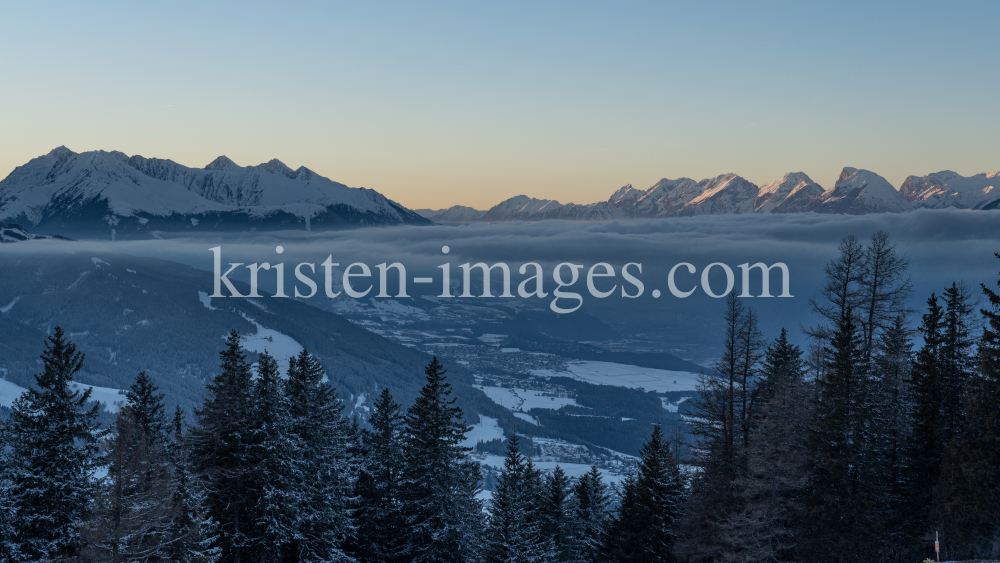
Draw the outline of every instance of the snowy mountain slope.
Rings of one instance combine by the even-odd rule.
[[[759,192],[759,187],[735,174],[726,174],[698,184],[703,186],[701,193],[678,211],[675,215],[684,216],[749,213],[754,211],[754,204]]]
[[[19,242],[28,240],[45,239],[54,238],[47,235],[40,235],[31,233],[18,224],[9,224],[0,222],[0,243],[6,243]]]
[[[932,208],[936,209],[949,207],[973,209],[983,209],[1000,200],[1000,172],[981,173],[970,177],[964,177],[952,171],[943,171],[920,177],[908,176],[900,189],[900,193],[917,208]]]
[[[823,193],[814,202],[808,210],[824,213],[857,215],[888,212],[895,213],[911,211],[913,207],[891,184],[882,177],[870,171],[845,167],[834,188]]]
[[[446,222],[473,222],[480,221],[487,211],[478,210],[467,206],[456,205],[449,208],[436,210],[424,209],[413,210],[414,212],[423,217],[437,223]]]
[[[348,187],[318,175],[303,167],[293,171],[276,159],[258,166],[240,167],[225,157],[219,157],[204,169],[190,168],[168,160],[126,155],[120,152],[92,151],[78,154],[64,147],[60,147],[19,167],[0,183],[0,219],[60,233],[108,233],[119,236],[163,230],[228,230],[294,228],[336,228],[366,225],[427,224],[425,219],[372,190]]]
[[[785,213],[802,211],[806,207],[824,191],[822,187],[815,183],[804,172],[793,172],[787,174],[777,181],[761,186],[754,203],[754,211],[758,213]]]

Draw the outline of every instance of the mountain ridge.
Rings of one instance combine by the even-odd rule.
[[[431,223],[415,213],[371,189],[352,188],[321,176],[303,166],[293,170],[277,159],[255,166],[242,167],[223,155],[202,168],[187,167],[170,160],[100,150],[77,153],[61,146],[18,167],[0,183],[0,220],[47,232],[72,235],[151,236],[156,231],[210,231],[304,229],[325,230],[352,227]]]
[[[636,189],[629,183],[615,191],[607,200],[588,204],[561,203],[555,200],[533,198],[526,195],[512,197],[484,211],[462,206],[439,210],[422,210],[424,216],[436,222],[466,222],[533,221],[556,219],[588,221],[659,218],[707,215],[755,213],[792,213],[811,212],[829,214],[905,213],[916,209],[954,207],[962,209],[988,210],[1000,208],[1000,172],[988,172],[965,178],[949,170],[921,177],[909,176],[899,191],[880,175],[868,170],[845,167],[832,188],[827,191],[803,172],[790,172],[778,180],[759,186],[732,172],[698,181],[688,178],[662,179],[646,190]]]

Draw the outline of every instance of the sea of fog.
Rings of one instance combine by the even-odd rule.
[[[4,245],[0,252],[59,253],[122,253],[180,262],[205,271],[207,288],[213,283],[213,247],[221,247],[223,263],[285,263],[286,292],[292,293],[296,263],[315,263],[320,290],[312,300],[323,300],[321,264],[329,255],[342,269],[352,262],[367,263],[378,283],[377,263],[401,262],[407,270],[409,293],[432,295],[441,291],[439,264],[450,264],[453,286],[462,281],[460,263],[508,263],[513,275],[513,287],[526,276],[518,275],[519,266],[530,261],[540,263],[546,271],[545,291],[553,290],[552,268],[562,261],[584,265],[579,282],[569,290],[581,292],[584,300],[581,310],[602,320],[627,339],[661,343],[664,350],[686,351],[684,355],[703,362],[718,351],[723,300],[711,298],[698,288],[689,298],[675,298],[667,289],[667,274],[674,265],[685,261],[697,267],[695,276],[679,270],[676,284],[685,290],[698,285],[701,271],[712,262],[726,264],[735,272],[737,292],[741,288],[739,263],[785,263],[789,268],[791,297],[749,298],[744,301],[758,311],[769,338],[784,326],[801,342],[800,328],[815,322],[808,303],[822,285],[825,264],[834,257],[841,238],[853,234],[865,242],[877,229],[887,230],[900,252],[909,258],[914,292],[911,306],[922,311],[927,296],[958,280],[977,287],[981,283],[995,286],[1000,268],[1000,211],[923,210],[905,214],[884,214],[864,216],[831,216],[808,213],[788,215],[738,215],[590,223],[551,221],[533,223],[447,224],[423,227],[372,228],[329,232],[288,231],[277,233],[187,237],[163,234],[158,239],[125,241],[41,241]],[[599,299],[587,294],[586,272],[595,262],[611,263],[618,277],[598,280],[602,290],[617,285],[613,296]],[[621,297],[621,266],[628,262],[642,264],[642,274],[632,271],[644,284],[643,296],[634,299]],[[725,287],[724,270],[715,266],[709,280],[717,293]],[[273,272],[261,271],[259,281],[262,291],[275,291]],[[414,276],[436,276],[434,284],[418,286],[411,283]],[[773,296],[782,292],[777,271],[770,282]],[[230,277],[248,282],[248,270],[239,267]],[[553,297],[532,300],[545,307]],[[759,283],[754,283],[751,293],[759,295]],[[494,294],[501,281],[494,275]],[[653,289],[659,289],[661,298],[653,298]],[[635,293],[634,285],[626,285],[627,291]]]

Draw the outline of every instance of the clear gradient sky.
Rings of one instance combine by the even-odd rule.
[[[62,144],[78,152],[100,149],[164,158],[200,168],[222,153],[244,166],[278,158],[293,168],[303,165],[344,184],[373,188],[411,208],[468,205],[483,209],[517,194],[584,203],[603,200],[624,183],[644,189],[663,177],[703,178],[733,171],[760,185],[800,169],[828,189],[844,166],[873,169],[898,187],[906,176],[950,169],[966,175],[1000,169],[1000,2],[702,2],[698,3],[550,2],[234,2],[0,2],[0,178],[21,164]]]

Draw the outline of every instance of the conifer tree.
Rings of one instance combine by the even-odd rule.
[[[863,442],[862,432],[864,413],[864,344],[852,311],[848,306],[831,338],[828,352],[829,364],[824,377],[817,381],[816,418],[807,443],[812,462],[813,493],[806,500],[803,518],[803,554],[807,559],[819,561],[835,561],[839,558],[853,558],[868,545],[867,528],[859,523],[866,523],[862,470]]]
[[[581,526],[577,516],[577,500],[572,494],[572,484],[563,469],[557,465],[551,474],[544,477],[540,497],[541,531],[543,540],[551,545],[553,552],[553,561],[564,563],[582,561],[581,556]]]
[[[912,369],[911,386],[913,426],[910,434],[909,461],[908,466],[911,508],[915,516],[915,532],[922,533],[929,526],[933,501],[933,494],[940,476],[940,465],[947,447],[943,431],[941,407],[939,402],[943,392],[942,371],[942,355],[944,319],[944,312],[936,295],[932,294],[927,301],[928,308],[918,329],[925,343],[916,355]]]
[[[240,334],[234,330],[228,336],[225,349],[220,353],[221,370],[207,386],[207,396],[201,408],[196,411],[197,420],[191,434],[191,467],[198,477],[199,485],[204,491],[204,507],[206,516],[214,525],[212,548],[217,549],[220,560],[224,563],[246,561],[252,554],[249,549],[253,538],[252,510],[256,500],[251,494],[253,461],[250,455],[250,392],[252,388],[251,368],[241,347]]]
[[[164,412],[163,395],[158,393],[156,385],[146,373],[142,371],[126,394],[126,403],[120,410],[104,445],[107,476],[98,487],[95,520],[90,527],[87,556],[112,561],[155,560],[163,555],[170,513],[171,478],[167,428]]]
[[[574,487],[576,517],[579,527],[580,540],[579,548],[582,561],[594,561],[601,545],[606,536],[609,519],[610,496],[606,486],[602,481],[601,475],[596,466],[592,466],[590,470],[577,481]]]
[[[394,400],[390,390],[386,387],[374,402],[374,411],[369,422],[371,427],[362,431],[363,456],[355,491],[359,504],[355,514],[358,529],[355,556],[360,561],[367,563],[390,563],[401,561],[400,554],[404,525],[401,509],[402,490],[401,485],[403,463],[402,430],[403,419],[400,407]]]
[[[213,547],[216,543],[212,534],[212,522],[204,518],[202,507],[203,496],[200,491],[192,487],[190,473],[188,469],[190,453],[184,433],[184,418],[182,408],[177,405],[172,423],[173,431],[173,441],[171,451],[173,466],[173,489],[170,500],[170,510],[171,518],[167,534],[166,559],[172,563],[214,563],[217,559],[220,551],[217,547]]]
[[[538,517],[538,497],[540,493],[537,473],[520,451],[517,436],[513,434],[508,440],[506,459],[496,489],[493,494],[486,534],[486,547],[484,559],[486,563],[541,563],[549,560],[550,539],[543,537],[542,523]]]
[[[444,563],[473,561],[479,552],[480,532],[482,528],[482,507],[476,496],[480,476],[479,467],[466,456],[471,449],[461,444],[470,428],[462,421],[462,412],[451,396],[452,390],[445,378],[445,369],[435,357],[425,369],[427,381],[415,403],[407,412],[404,438],[403,509],[407,527],[404,550],[407,560],[417,563]]]
[[[635,478],[626,480],[624,493],[618,515],[612,523],[605,555],[607,560],[614,563],[661,563],[675,560],[674,549],[678,534],[677,525],[679,519],[683,494],[683,485],[676,460],[663,436],[660,425],[656,424],[651,436],[641,449],[639,472]]]
[[[292,560],[302,562],[340,560],[345,559],[344,548],[355,533],[349,506],[353,485],[351,450],[353,446],[351,424],[342,413],[344,408],[334,388],[324,381],[324,369],[316,357],[303,350],[297,357],[291,358],[285,387],[290,420],[288,429],[299,451],[299,468],[295,482],[297,519],[294,540],[290,548]]]
[[[13,545],[21,561],[29,561],[75,557],[81,548],[81,528],[88,512],[94,488],[93,473],[97,465],[98,407],[86,408],[92,390],[76,391],[69,385],[82,367],[84,357],[66,337],[62,327],[56,327],[41,356],[43,371],[35,376],[37,388],[30,388],[14,401],[9,419],[2,430],[8,458],[4,468],[8,491],[4,510],[11,519],[8,526],[13,529]]]
[[[277,362],[266,350],[259,356],[257,374],[252,386],[247,424],[249,471],[246,493],[253,503],[250,507],[249,550],[257,561],[279,561],[295,535],[296,487],[300,468],[297,462],[297,445],[289,430],[289,411]]]

